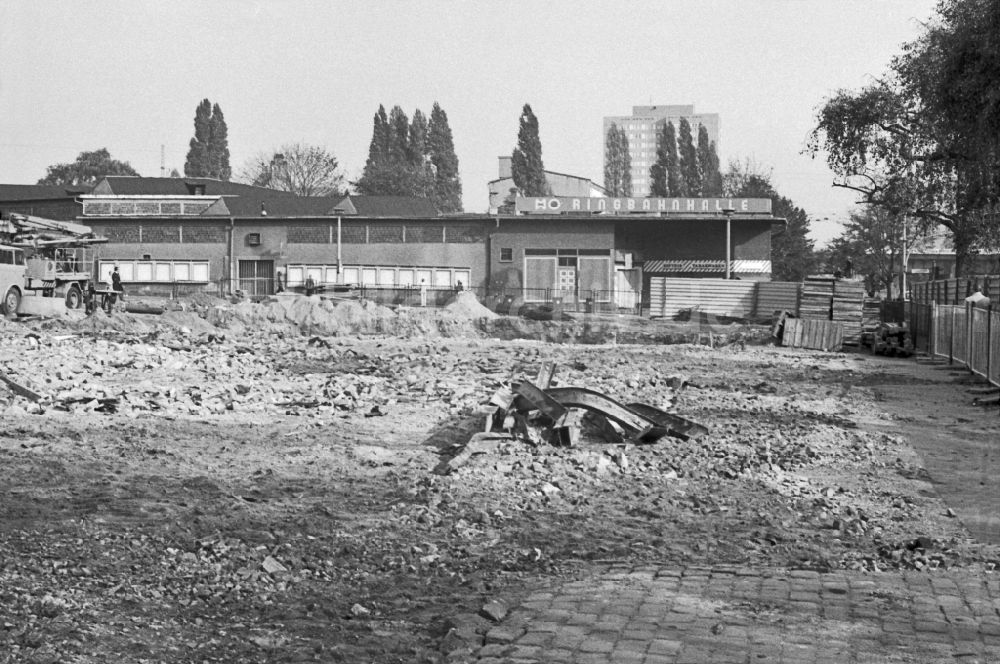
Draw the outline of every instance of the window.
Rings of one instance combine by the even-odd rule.
[[[379,268],[379,285],[384,286],[391,287],[396,285],[396,271],[392,268]]]
[[[117,265],[123,282],[156,283],[167,283],[175,281],[187,281],[206,282],[210,281],[210,274],[209,261],[162,261],[140,260],[100,260],[98,274],[101,281],[110,282],[113,269]]]
[[[261,243],[261,237],[260,233],[248,233],[246,237],[248,247],[249,246],[259,246]]]
[[[500,262],[513,262],[513,248],[500,248]]]
[[[438,287],[450,287],[452,284],[451,280],[452,276],[451,270],[435,270],[435,278],[434,285]]]
[[[355,284],[360,283],[360,272],[358,267],[348,267],[343,269],[343,277],[344,283],[351,284]]]

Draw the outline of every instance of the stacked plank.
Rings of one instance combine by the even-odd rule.
[[[881,301],[877,298],[864,298],[862,308],[862,330],[870,330],[876,328],[881,324]]]
[[[835,281],[833,277],[814,276],[806,278],[803,284],[799,312],[799,318],[830,320]]]
[[[782,345],[788,347],[812,349],[826,351],[836,351],[841,350],[844,342],[844,329],[842,323],[828,320],[787,318],[784,322]]]
[[[863,325],[864,291],[863,281],[845,280],[835,282],[832,300],[832,312],[831,319],[842,323],[844,327],[844,343],[848,345],[858,345],[861,340],[861,334]]]

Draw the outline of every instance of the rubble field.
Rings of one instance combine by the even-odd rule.
[[[260,304],[194,300],[161,315],[99,314],[83,319],[0,322],[0,370],[11,383],[0,391],[0,662],[468,662],[488,631],[519,598],[551,583],[584,577],[607,563],[686,565],[934,574],[943,569],[994,570],[1000,563],[1000,546],[975,541],[939,497],[917,453],[898,433],[876,387],[910,360],[767,346],[768,329],[592,318],[553,322],[497,317],[463,296],[441,311],[395,310],[371,304],[313,298],[281,298]],[[709,432],[699,438],[612,442],[588,429],[572,447],[513,435],[473,453],[465,446],[492,416],[491,397],[518,381],[532,380],[546,362],[555,365],[553,386],[587,388],[621,401],[647,403],[703,425]]]

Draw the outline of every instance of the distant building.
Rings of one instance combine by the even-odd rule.
[[[606,196],[607,192],[604,187],[585,177],[565,174],[546,170],[545,174],[552,196],[563,197],[599,197]],[[489,214],[495,214],[505,206],[513,207],[513,197],[511,192],[515,187],[512,176],[512,156],[499,156],[499,178],[488,182],[489,194]]]
[[[956,261],[954,246],[950,234],[943,233],[927,238],[919,238],[914,241],[909,253],[909,260],[907,266],[907,278],[910,282],[931,281],[939,279],[952,279],[956,277],[955,271]],[[972,275],[1000,275],[1000,250],[988,249],[968,257],[966,273]]]
[[[667,122],[671,122],[679,133],[679,125],[681,118],[686,118],[691,126],[693,137],[696,144],[699,124],[705,126],[710,140],[716,144],[717,152],[719,148],[720,119],[718,114],[710,113],[695,113],[693,105],[652,105],[650,106],[633,106],[631,116],[605,116],[601,145],[603,150],[604,140],[612,123],[625,130],[629,143],[629,152],[631,159],[632,195],[638,197],[650,195],[651,183],[649,176],[649,170],[656,160],[657,136]]]

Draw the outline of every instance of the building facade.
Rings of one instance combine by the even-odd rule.
[[[385,290],[474,288],[484,297],[503,297],[535,302],[590,300],[630,310],[649,300],[651,285],[668,277],[725,277],[761,280],[770,279],[770,234],[774,219],[769,199],[619,198],[596,196],[517,198],[511,210],[496,214],[439,215],[427,200],[405,197],[351,196],[336,198],[294,196],[257,188],[236,190],[159,182],[160,178],[131,178],[124,184],[110,177],[88,193],[73,198],[77,213],[71,217],[109,240],[94,247],[94,269],[105,282],[116,265],[130,292],[155,294],[205,291],[222,294],[240,291],[256,297],[273,294],[281,287],[298,289],[310,278],[316,285],[356,285]]]
[[[696,143],[699,125],[705,126],[710,140],[716,144],[717,152],[720,148],[719,140],[720,120],[718,113],[695,113],[694,105],[651,105],[647,106],[633,106],[632,114],[627,116],[605,116],[601,146],[612,124],[624,129],[629,141],[629,154],[631,159],[632,195],[638,197],[649,196],[651,189],[649,171],[656,161],[657,137],[667,122],[671,122],[678,131],[681,118],[686,118],[691,126],[694,139]]]

